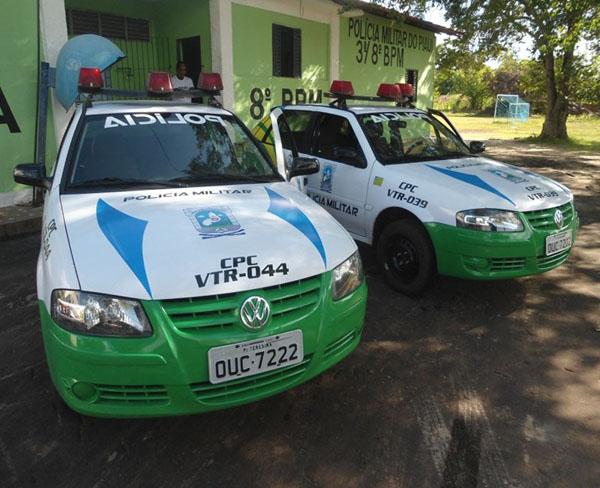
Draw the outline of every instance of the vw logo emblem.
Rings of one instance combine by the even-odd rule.
[[[564,217],[562,211],[559,209],[557,209],[554,215],[554,221],[557,227],[557,228],[561,228],[563,225],[564,221]]]
[[[253,296],[246,299],[243,303],[240,309],[240,317],[242,323],[247,329],[255,331],[259,330],[266,326],[271,314],[270,304],[263,298],[259,296]]]

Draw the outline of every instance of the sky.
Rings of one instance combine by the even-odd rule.
[[[450,22],[444,19],[444,11],[440,6],[436,6],[429,9],[425,16],[425,20],[448,27],[451,27]],[[516,45],[515,53],[518,59],[526,59],[531,57],[531,49],[532,43],[530,38],[525,38],[520,44]],[[485,63],[493,69],[497,68],[500,63],[498,59],[491,59]],[[443,44],[450,36],[443,34],[437,34],[437,44]]]

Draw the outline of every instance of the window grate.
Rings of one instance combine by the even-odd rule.
[[[149,21],[144,19],[133,18],[94,11],[66,9],[67,27],[69,36],[75,36],[83,34],[95,34],[114,39],[122,39],[130,41],[137,41],[150,42],[150,28]]]
[[[66,18],[70,18],[70,30],[69,34],[74,36],[84,34],[100,34],[99,21],[98,13],[94,12],[77,10],[69,10]]]
[[[140,41],[148,42],[150,37],[149,22],[143,19],[126,18],[127,30],[127,40]]]
[[[126,39],[126,26],[125,17],[114,15],[101,13],[99,14],[100,26],[100,31],[102,36],[111,38],[122,39]]]
[[[411,84],[413,87],[414,95],[416,99],[416,97],[418,93],[418,70],[411,69],[407,69],[406,76],[406,83]]]
[[[276,24],[272,24],[272,48],[273,70],[273,76],[295,78],[300,78],[302,74],[301,65],[301,30],[296,28],[292,28]]]

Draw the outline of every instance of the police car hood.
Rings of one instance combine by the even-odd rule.
[[[436,200],[453,211],[480,208],[493,208],[525,212],[559,206],[571,200],[573,195],[566,187],[550,179],[519,168],[482,157],[469,157],[465,158],[409,164],[387,166],[391,172],[395,173],[394,180],[418,184],[421,194],[430,196],[429,201]]]
[[[286,183],[265,184],[188,188],[68,195],[62,195],[62,205],[74,262],[82,290],[141,299],[168,299],[223,294],[272,286],[317,275],[335,268],[357,250],[354,241],[332,217],[307,197]]]

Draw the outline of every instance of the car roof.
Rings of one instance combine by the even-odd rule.
[[[418,112],[422,113],[424,111],[415,107],[381,106],[349,106],[347,109],[357,114],[381,113],[382,112],[402,112],[411,113]]]
[[[422,110],[414,107],[404,107],[380,105],[356,105],[348,106],[344,109],[326,104],[291,104],[289,105],[284,105],[284,108],[299,109],[304,109],[308,108],[314,111],[318,111],[318,109],[327,109],[327,111],[351,112],[357,115],[374,113],[391,112],[418,113],[427,113]]]
[[[221,108],[207,105],[190,103],[181,103],[181,101],[143,100],[126,100],[122,101],[100,101],[94,102],[86,109],[86,115],[98,115],[118,113],[162,112],[191,112],[221,115],[231,115],[231,112]]]

